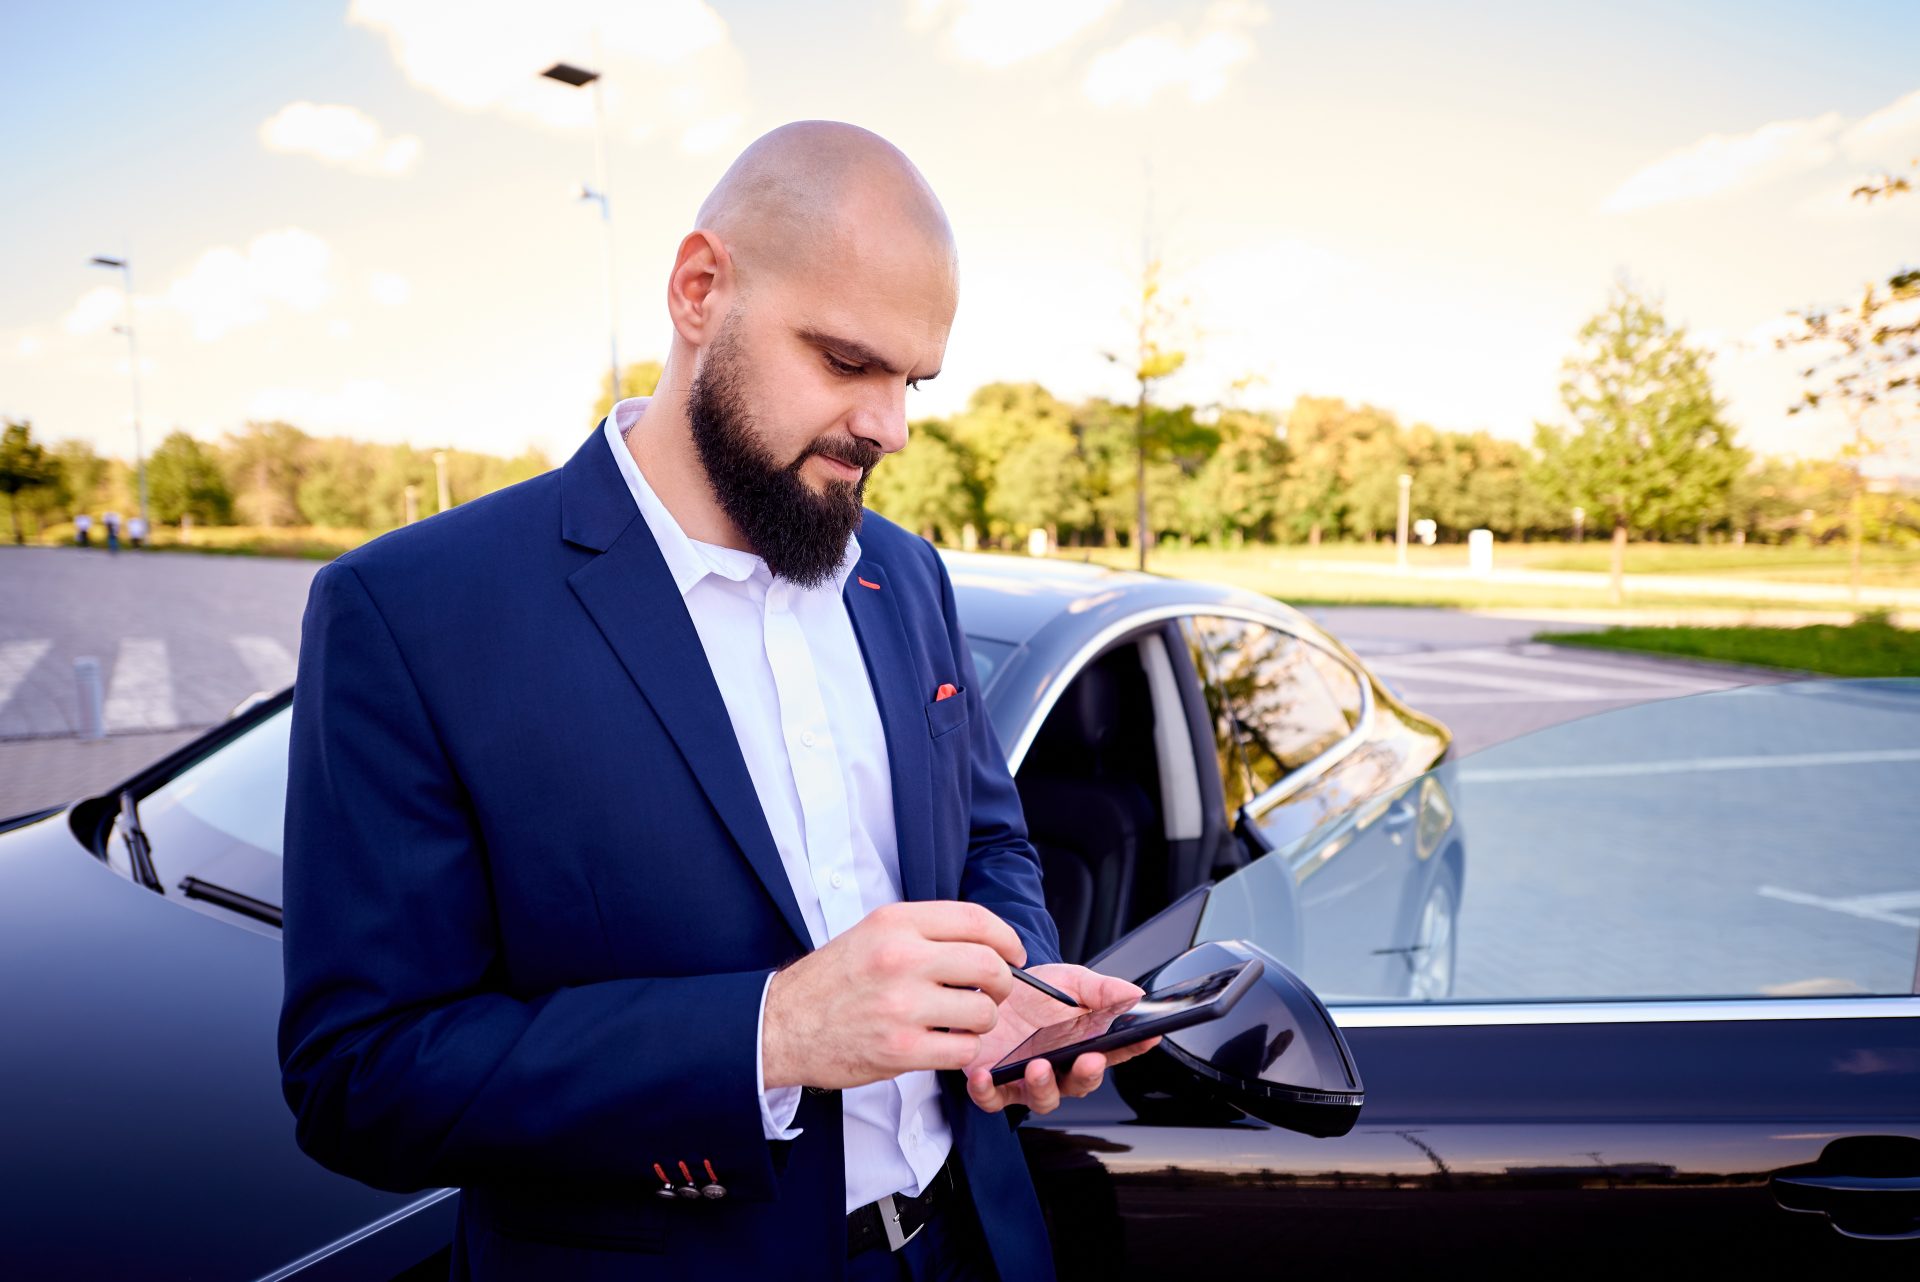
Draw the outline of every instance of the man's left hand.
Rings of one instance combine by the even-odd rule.
[[[1015,982],[1009,996],[998,1007],[996,1024],[980,1037],[978,1054],[965,1068],[970,1096],[980,1108],[993,1113],[1017,1103],[1041,1114],[1055,1110],[1063,1096],[1085,1096],[1100,1086],[1106,1068],[1151,1050],[1160,1040],[1159,1036],[1103,1052],[1085,1052],[1076,1057],[1065,1076],[1056,1079],[1051,1063],[1041,1058],[1027,1064],[1022,1080],[1002,1085],[992,1083],[991,1069],[1041,1026],[1075,1018],[1078,1013],[1025,984]],[[1029,967],[1027,972],[1074,997],[1091,1010],[1131,1004],[1144,993],[1137,985],[1072,964],[1055,963]]]

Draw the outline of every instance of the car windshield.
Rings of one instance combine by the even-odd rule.
[[[1212,889],[1197,937],[1250,939],[1291,966],[1330,1003],[1832,997],[1914,993],[1920,975],[1920,787],[1920,679],[1764,684],[1648,703],[1555,726],[1440,767],[1237,871]]]
[[[204,757],[152,790],[139,801],[139,821],[150,842],[153,862],[168,893],[175,894],[188,876],[277,907],[281,899],[281,860],[291,708],[283,707],[226,745]],[[116,828],[108,856],[117,867],[126,868],[124,844]]]
[[[1016,647],[1012,643],[969,635],[966,639],[982,692],[991,685],[994,674],[1004,660]]]

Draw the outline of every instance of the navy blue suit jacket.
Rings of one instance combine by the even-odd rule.
[[[371,541],[320,570],[310,588],[293,703],[285,837],[285,999],[278,1036],[284,1088],[302,1148],[328,1167],[384,1189],[462,1188],[456,1277],[838,1278],[846,1257],[840,1095],[805,1092],[791,1143],[764,1139],[755,1082],[757,1012],[768,973],[807,950],[810,940],[693,624],[598,427],[565,466]],[[885,726],[905,898],[971,900],[993,909],[1021,935],[1031,964],[1059,958],[1014,785],[983,705],[944,566],[926,542],[869,513],[859,534],[863,555],[844,592]],[[946,1115],[1003,1280],[1052,1276],[1042,1216],[1009,1119],[974,1107],[959,1073],[941,1073]],[[701,1172],[704,1159],[729,1191],[724,1199],[661,1200],[653,1164]]]

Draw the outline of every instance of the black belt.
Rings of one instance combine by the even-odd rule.
[[[890,1251],[897,1251],[922,1229],[936,1208],[954,1192],[953,1162],[950,1156],[920,1194],[910,1197],[903,1194],[892,1194],[858,1208],[847,1215],[848,1254],[851,1256],[884,1243]]]

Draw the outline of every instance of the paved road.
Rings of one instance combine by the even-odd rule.
[[[1920,683],[1822,683],[1747,687],[1693,700],[1653,702],[1491,749],[1461,764],[1456,809],[1464,828],[1468,864],[1460,915],[1457,996],[1499,998],[1812,995],[1909,992],[1913,986],[1920,933],[1920,863],[1913,842],[1920,820]]]
[[[177,553],[0,547],[0,816],[61,802],[108,785],[222,719],[237,702],[255,691],[281,689],[293,679],[302,610],[317,562]],[[1344,607],[1314,611],[1411,699],[1449,722],[1463,753],[1593,711],[1761,679],[1751,672],[1658,660],[1548,651],[1528,640],[1539,627],[1575,627],[1427,609]],[[72,738],[81,725],[73,660],[92,655],[101,664],[110,739],[91,742]]]

